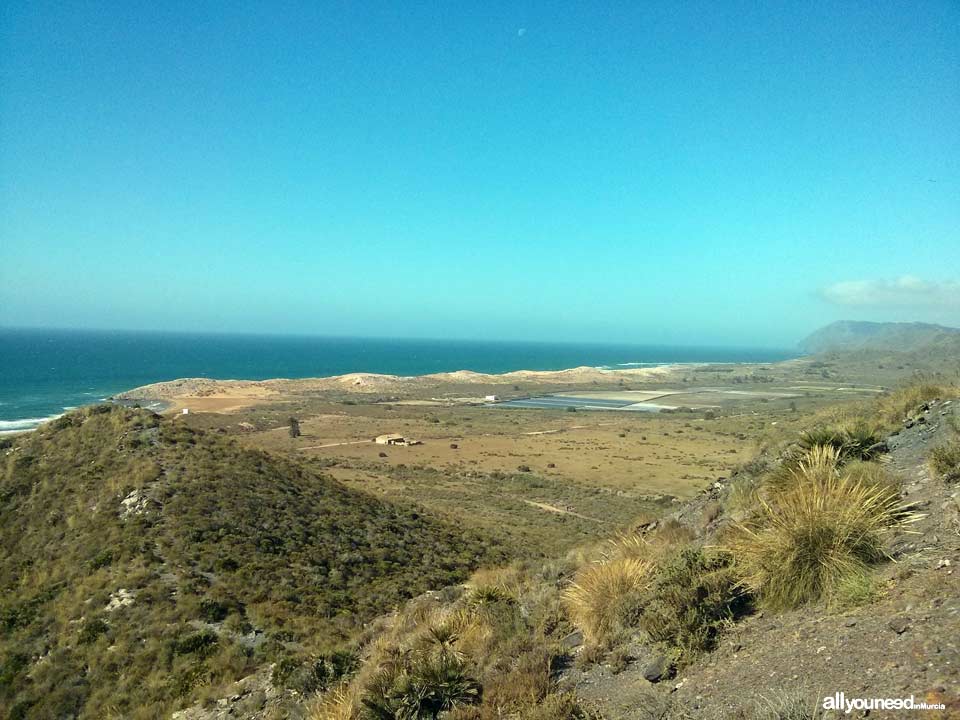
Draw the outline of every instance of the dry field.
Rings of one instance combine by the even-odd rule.
[[[232,434],[244,445],[299,458],[350,486],[395,502],[412,504],[466,526],[480,528],[531,554],[554,553],[653,519],[678,500],[687,499],[755,454],[759,445],[792,433],[820,406],[844,399],[855,401],[874,395],[877,389],[810,377],[804,366],[782,364],[767,370],[694,369],[686,367],[670,378],[647,378],[641,388],[634,377],[628,390],[622,382],[574,384],[530,383],[505,387],[462,380],[419,387],[409,381],[390,380],[385,390],[405,389],[400,395],[354,390],[318,388],[312,380],[222,384],[182,381],[167,398],[173,413],[187,406],[191,412],[182,421]],[[612,410],[518,409],[477,405],[478,399],[494,392],[505,399],[546,395],[591,399],[601,402],[652,402],[687,410],[667,413]],[[411,446],[375,445],[373,437],[394,432],[423,443]],[[286,421],[292,416],[300,420],[301,437],[291,439]]]

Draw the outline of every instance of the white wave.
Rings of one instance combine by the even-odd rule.
[[[45,422],[61,417],[63,413],[40,418],[27,418],[12,420],[0,420],[0,433],[4,433],[17,432],[36,429],[40,425]]]

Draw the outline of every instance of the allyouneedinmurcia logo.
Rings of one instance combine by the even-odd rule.
[[[915,700],[914,695],[904,698],[866,698],[860,697],[848,698],[844,692],[837,692],[832,696],[828,696],[823,699],[822,708],[826,710],[838,710],[848,714],[855,710],[944,710],[946,705],[938,703],[930,703]]]

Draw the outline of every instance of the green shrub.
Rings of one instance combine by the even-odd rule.
[[[360,700],[371,720],[416,720],[420,718],[436,718],[439,712],[459,706],[479,702],[481,690],[479,683],[469,675],[463,662],[447,653],[439,653],[433,656],[422,656],[382,668],[368,683]]]
[[[230,613],[230,608],[227,604],[213,600],[205,597],[199,604],[199,613],[200,619],[210,623],[218,623],[223,621]]]
[[[275,663],[271,678],[272,683],[276,686],[294,690],[304,696],[325,691],[336,685],[357,668],[358,660],[354,654],[344,651],[336,651],[311,660],[285,656]]]
[[[803,450],[810,450],[818,446],[826,446],[834,448],[837,452],[838,459],[842,462],[848,459],[870,460],[880,455],[885,449],[883,445],[883,435],[880,427],[863,419],[858,419],[835,425],[824,426],[803,432],[798,443]]]
[[[666,643],[674,648],[680,662],[684,663],[713,648],[722,629],[747,609],[750,600],[738,583],[739,579],[730,564],[729,558],[718,554],[708,555],[700,548],[688,547],[659,566],[653,575],[651,584],[644,594],[644,605],[639,621],[640,626],[652,640]]]
[[[208,630],[204,630],[178,639],[173,642],[172,649],[174,654],[179,655],[195,654],[200,657],[205,657],[212,654],[214,648],[218,642],[218,637],[216,633]]]
[[[103,549],[98,552],[90,562],[90,567],[95,570],[110,565],[113,561],[113,552],[108,549]]]
[[[98,619],[88,620],[82,626],[78,638],[79,644],[89,644],[95,642],[97,638],[105,634],[109,631],[109,627],[104,620],[97,618]]]

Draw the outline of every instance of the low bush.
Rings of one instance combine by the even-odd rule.
[[[808,451],[821,446],[830,447],[835,450],[840,461],[849,459],[870,460],[880,455],[885,449],[883,442],[883,432],[879,425],[862,418],[856,418],[837,425],[823,426],[803,432],[800,437],[799,444],[801,448]]]
[[[747,610],[750,600],[742,588],[728,557],[720,554],[706,554],[701,548],[687,547],[658,567],[646,592],[644,605],[639,624],[652,640],[667,643],[673,650],[679,664],[684,664],[700,654],[713,648],[722,629]]]
[[[825,471],[822,467],[812,467],[807,472],[802,465],[794,483],[762,500],[755,516],[737,525],[724,546],[734,557],[744,582],[766,606],[777,609],[793,607],[809,601],[834,598],[842,584],[868,571],[869,566],[884,558],[883,537],[892,528],[917,518],[900,506],[898,493],[881,485],[870,485],[851,475]]]

